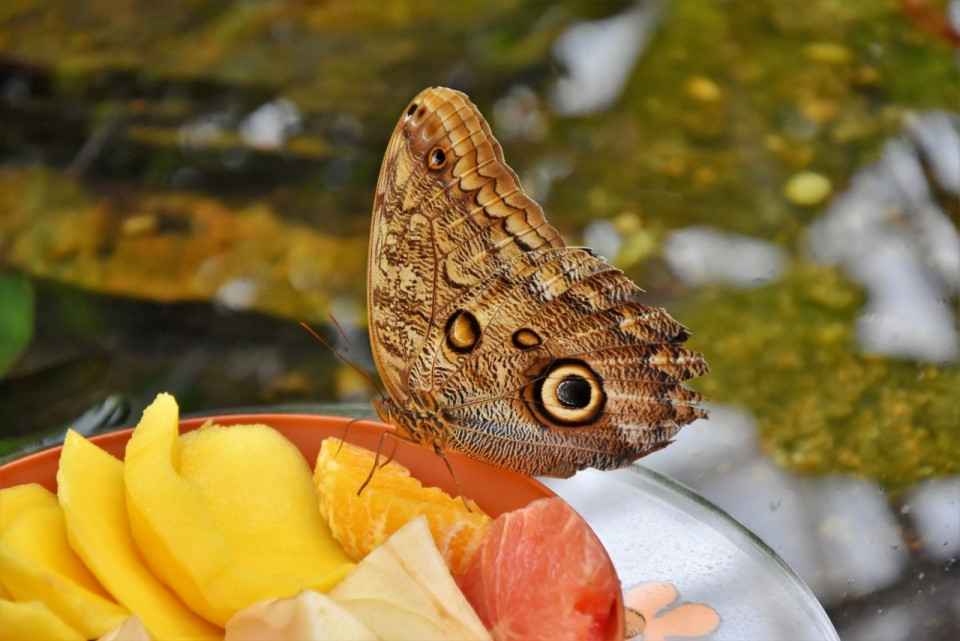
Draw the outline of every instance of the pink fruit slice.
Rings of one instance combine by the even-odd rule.
[[[603,639],[614,610],[620,583],[601,543],[583,519],[560,498],[537,500],[525,508],[502,515],[491,524],[486,538],[458,583],[495,641],[514,641],[538,639],[599,641]]]

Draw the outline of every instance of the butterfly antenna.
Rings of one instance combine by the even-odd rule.
[[[350,361],[345,357],[306,323],[301,320],[299,324],[312,334],[316,339],[329,349],[341,360],[364,378],[377,392],[380,396],[382,400],[386,400],[384,393],[366,370]],[[348,345],[353,348],[339,324],[334,319],[334,322],[346,340]]]
[[[328,312],[328,316],[329,316],[332,322],[337,328],[350,349],[355,352],[355,349],[346,333],[335,317],[332,312]]]
[[[448,470],[455,482],[458,493],[464,505],[469,513],[473,513],[463,493],[458,479],[456,476],[448,459],[439,447],[435,445],[434,448],[436,454],[442,458]]]

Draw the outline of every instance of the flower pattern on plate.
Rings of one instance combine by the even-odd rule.
[[[665,582],[650,582],[638,585],[627,592],[624,601],[626,612],[626,639],[638,641],[665,641],[667,637],[697,638],[709,634],[718,628],[721,622],[719,614],[712,608],[704,604],[690,603],[679,603],[680,597],[679,592],[673,584]]]

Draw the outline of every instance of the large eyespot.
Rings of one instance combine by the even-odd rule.
[[[534,405],[544,416],[564,426],[578,426],[590,423],[602,412],[606,399],[601,380],[597,374],[582,361],[556,361],[541,377],[532,390]]]
[[[447,154],[443,149],[436,147],[429,153],[429,167],[433,170],[438,170],[443,168],[447,161]]]
[[[459,310],[451,316],[446,325],[446,343],[451,350],[460,353],[469,352],[480,339],[480,326],[474,315],[464,310]]]
[[[417,103],[413,103],[407,111],[406,113],[405,120],[407,120],[411,117],[413,116],[416,111],[418,106]]]
[[[539,335],[531,329],[523,328],[516,331],[512,336],[512,344],[519,349],[524,350],[539,346],[542,341]]]

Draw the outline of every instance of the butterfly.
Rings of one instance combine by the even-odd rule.
[[[663,310],[635,302],[641,290],[622,273],[586,248],[569,247],[545,218],[542,208],[522,191],[518,176],[507,164],[486,120],[464,94],[444,87],[421,91],[404,111],[388,143],[376,190],[369,249],[368,282],[369,329],[373,355],[390,398],[373,402],[381,419],[397,427],[401,438],[442,451],[454,451],[495,466],[530,475],[568,477],[585,468],[616,469],[667,445],[682,426],[706,415],[700,394],[680,384],[708,371],[702,354],[681,347],[690,333]]]

